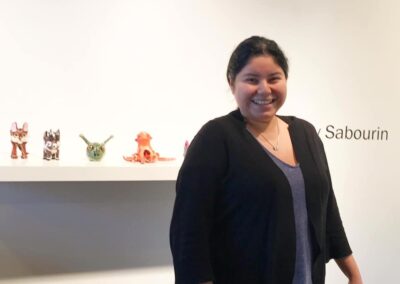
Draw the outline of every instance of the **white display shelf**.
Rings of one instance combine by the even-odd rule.
[[[0,284],[91,284],[95,283],[108,284],[130,284],[135,283],[158,284],[170,284],[174,283],[174,273],[172,267],[152,267],[150,268],[140,268],[128,270],[101,271],[97,272],[92,272],[72,273],[60,275],[47,275],[32,277],[26,277],[19,279],[12,279],[0,280]]]
[[[75,161],[62,160],[58,161],[46,161],[36,157],[30,157],[25,160],[19,159],[13,160],[9,158],[0,160],[0,182],[4,182],[61,181],[169,181],[177,180],[176,179],[182,160],[180,159],[173,161],[161,161],[149,164],[132,163],[122,160],[107,160],[105,159],[100,162],[91,162],[87,160]]]

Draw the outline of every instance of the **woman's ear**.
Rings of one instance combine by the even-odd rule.
[[[229,82],[229,86],[231,90],[232,94],[233,94],[235,89],[234,80],[230,79],[229,78],[228,84]]]

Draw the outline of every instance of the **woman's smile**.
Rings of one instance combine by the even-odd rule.
[[[251,99],[251,102],[257,105],[267,105],[271,104],[275,102],[275,99],[271,97],[263,99],[255,98]]]

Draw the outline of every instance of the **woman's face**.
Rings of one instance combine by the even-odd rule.
[[[287,91],[286,84],[287,80],[281,67],[275,63],[272,56],[265,55],[262,55],[251,58],[245,67],[237,74],[235,79],[230,86],[239,108],[242,114],[247,120],[257,122],[267,122],[271,120],[279,109],[283,104],[285,100]]]

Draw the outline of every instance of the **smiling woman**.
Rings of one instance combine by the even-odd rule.
[[[362,280],[346,237],[333,190],[323,145],[315,129],[310,123],[292,116],[276,115],[286,98],[288,71],[287,59],[282,51],[274,41],[255,36],[242,42],[234,51],[228,64],[227,79],[239,109],[224,116],[212,120],[205,124],[192,141],[180,170],[176,184],[176,197],[170,230],[170,241],[177,284],[217,283],[222,284],[250,283],[255,284],[323,284],[325,280],[325,263],[334,257],[352,284],[361,284]]]
[[[252,120],[255,122],[268,122],[273,119],[276,113],[286,100],[286,80],[288,76],[288,66],[287,59],[280,48],[274,41],[268,40],[258,40],[254,37],[244,41],[240,44],[232,55],[227,68],[227,76],[228,82],[241,112],[248,121]],[[248,48],[253,44],[255,48]]]
[[[262,56],[253,57],[248,63],[235,77],[230,79],[230,85],[232,92],[243,115],[250,121],[265,123],[267,123],[274,118],[275,114],[284,103],[286,98],[286,79],[285,74],[281,67],[277,64],[272,56],[266,55],[260,55]]]

